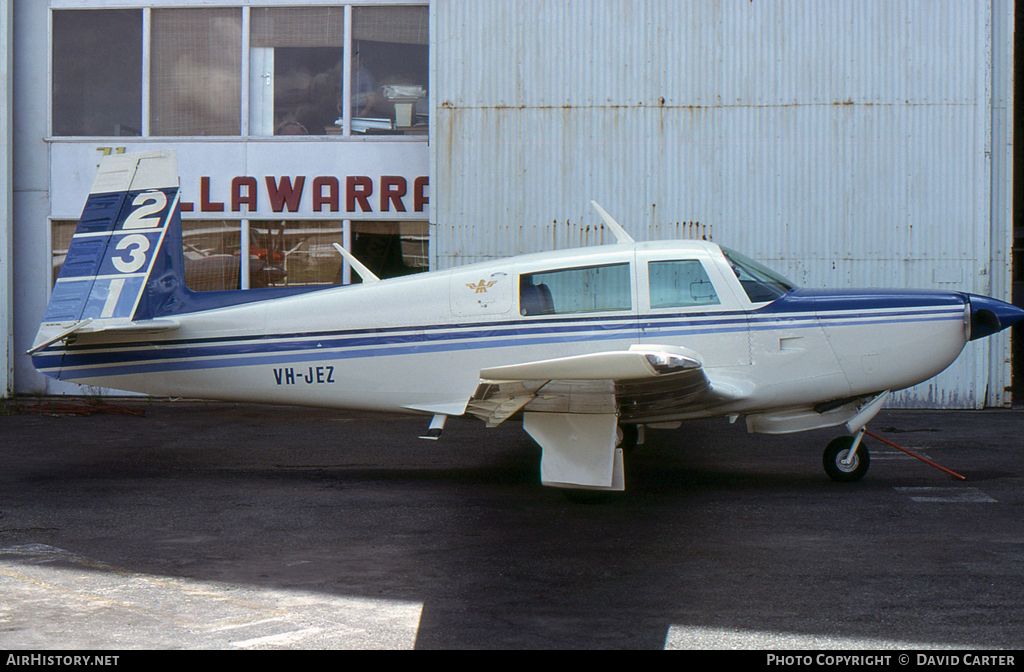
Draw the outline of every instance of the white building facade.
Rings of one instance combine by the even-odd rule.
[[[504,256],[600,242],[604,233],[588,202],[596,199],[638,239],[701,237],[734,247],[811,287],[877,286],[955,289],[1012,299],[1014,6],[1009,0],[971,3],[949,0],[791,2],[570,0],[284,1],[13,0],[13,95],[5,99],[13,120],[13,216],[5,229],[12,276],[0,312],[8,315],[8,391],[76,395],[83,389],[43,378],[22,353],[28,349],[101,154],[160,148],[179,150],[188,281],[196,289],[240,289],[271,284],[337,284],[352,278],[330,245],[342,243],[386,276]],[[946,373],[893,399],[897,406],[959,408],[1008,405],[1012,374],[1009,336],[975,342]]]

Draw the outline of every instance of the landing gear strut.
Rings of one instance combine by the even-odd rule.
[[[854,482],[860,480],[868,471],[870,464],[870,456],[867,448],[862,441],[863,429],[855,436],[842,436],[832,440],[827,446],[823,455],[823,465],[826,472],[831,479],[838,482]]]

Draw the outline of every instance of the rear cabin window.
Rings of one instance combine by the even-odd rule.
[[[720,303],[718,296],[710,280],[701,263],[697,260],[649,261],[648,268],[651,309],[711,305],[716,305]]]
[[[629,263],[575,268],[520,275],[520,307],[522,315],[538,315],[632,310],[631,274]]]

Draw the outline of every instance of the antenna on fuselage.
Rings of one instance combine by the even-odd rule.
[[[344,259],[348,261],[351,266],[361,278],[364,284],[369,284],[377,282],[381,279],[373,273],[352,254],[337,243],[333,243],[334,247]]]
[[[604,223],[612,232],[616,237],[618,243],[623,244],[635,242],[633,238],[625,231],[623,227],[616,222],[597,202],[592,200],[591,203],[600,216]]]

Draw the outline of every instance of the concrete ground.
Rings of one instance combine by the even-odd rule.
[[[886,411],[870,429],[964,475],[964,483],[871,440],[871,472],[859,484],[833,484],[821,469],[821,452],[834,431],[778,436],[751,435],[724,420],[692,422],[675,431],[647,431],[647,443],[626,461],[626,492],[614,501],[582,506],[539,484],[539,449],[513,421],[491,431],[478,422],[453,418],[440,442],[419,441],[426,419],[279,407],[185,402],[114,401],[74,416],[56,400],[8,402],[0,434],[0,649],[267,648],[657,648],[1015,649],[1024,647],[1024,466],[1024,412],[1014,411],[948,412]]]

